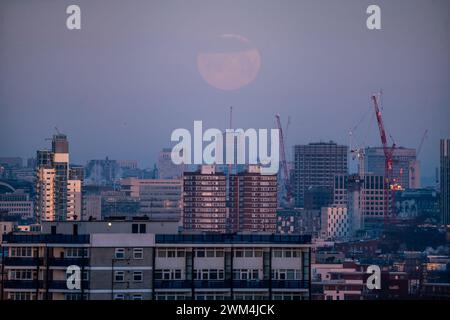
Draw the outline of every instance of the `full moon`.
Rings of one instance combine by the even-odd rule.
[[[210,85],[218,89],[225,90],[235,90],[243,87],[249,84],[255,80],[261,67],[261,58],[258,50],[251,45],[248,39],[240,35],[228,34],[224,34],[215,39],[216,45],[211,49],[207,51],[199,53],[197,57],[197,66],[200,74],[205,81]]]

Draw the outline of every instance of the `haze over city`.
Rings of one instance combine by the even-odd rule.
[[[417,148],[425,128],[430,131],[420,156],[423,176],[432,177],[439,160],[438,139],[450,135],[448,120],[450,116],[450,40],[448,36],[450,3],[444,0],[430,3],[423,1],[377,1],[382,8],[382,30],[372,32],[365,27],[365,10],[371,1],[281,1],[245,1],[236,6],[236,1],[183,1],[157,2],[135,1],[125,8],[120,1],[77,1],[82,8],[82,30],[69,32],[65,26],[67,1],[55,4],[51,1],[3,1],[0,12],[2,24],[0,31],[0,107],[1,113],[0,138],[0,155],[5,156],[33,157],[37,149],[46,147],[55,127],[67,134],[71,142],[71,162],[84,164],[88,159],[108,157],[118,159],[137,159],[142,167],[151,167],[162,147],[170,146],[170,133],[178,127],[192,130],[193,120],[203,120],[205,127],[224,128],[228,127],[228,108],[234,106],[233,127],[252,128],[275,128],[274,115],[280,113],[284,122],[291,116],[287,145],[333,140],[348,145],[348,132],[367,114],[354,136],[372,147],[381,145],[370,101],[370,93],[383,90],[383,115],[386,127],[398,145]],[[249,84],[234,90],[222,90],[209,84],[199,71],[198,60],[199,54],[216,50],[234,51],[233,45],[220,42],[220,36],[232,34],[247,39],[246,47],[257,50],[260,56],[260,66]]]

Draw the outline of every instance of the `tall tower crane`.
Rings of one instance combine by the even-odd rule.
[[[425,129],[425,130],[422,136],[416,152],[416,161],[415,159],[412,163],[411,162],[409,167],[410,173],[410,180],[413,184],[413,188],[417,186],[416,181],[419,178],[416,176],[420,175],[417,171],[416,173],[416,168],[418,168],[420,162],[419,161],[419,156],[421,153],[422,148],[424,143],[428,136],[428,129]]]
[[[389,207],[390,185],[392,180],[393,164],[393,154],[396,146],[394,141],[392,147],[388,147],[386,132],[384,126],[378,100],[380,97],[374,94],[371,98],[373,102],[381,140],[382,145],[385,158],[385,168],[383,190],[384,188],[384,221],[386,225],[389,214]]]
[[[280,154],[281,152],[281,164],[283,171],[283,181],[286,193],[285,199],[288,205],[290,205],[292,201],[292,192],[289,173],[287,165],[284,140],[283,133],[283,131],[280,119],[280,115],[276,113],[275,118],[276,116],[276,121],[279,132]]]

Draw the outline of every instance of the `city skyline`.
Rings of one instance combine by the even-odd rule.
[[[177,128],[191,127],[194,120],[203,120],[206,127],[227,128],[229,120],[228,108],[234,106],[233,128],[276,128],[274,114],[280,113],[284,124],[292,117],[288,133],[288,153],[294,144],[332,140],[348,146],[348,132],[365,116],[355,136],[367,146],[380,146],[379,139],[369,97],[375,91],[383,90],[383,114],[387,129],[399,146],[417,148],[424,130],[428,128],[429,134],[420,156],[423,177],[433,177],[439,164],[439,139],[450,136],[447,120],[450,116],[449,71],[450,41],[446,35],[449,25],[447,14],[450,3],[438,0],[432,7],[421,1],[379,2],[383,15],[383,30],[369,31],[365,26],[367,1],[359,1],[315,3],[311,1],[301,2],[245,2],[237,11],[232,4],[195,2],[196,6],[180,2],[155,5],[137,1],[135,7],[119,8],[119,2],[79,2],[83,15],[82,29],[72,33],[65,28],[65,4],[52,5],[48,2],[28,3],[29,9],[25,12],[13,2],[5,1],[0,12],[4,25],[0,33],[0,39],[3,45],[0,51],[0,90],[2,118],[0,146],[1,156],[32,157],[35,150],[45,146],[55,126],[71,138],[72,163],[84,163],[90,159],[137,159],[142,167],[151,167],[162,148],[170,146],[170,132]],[[199,54],[213,50],[226,50],[234,52],[236,43],[223,43],[218,36],[231,34],[243,36],[260,55],[260,66],[249,77],[255,79],[236,90],[220,90],[209,84],[198,69],[197,60]],[[181,111],[184,117],[174,117]]]

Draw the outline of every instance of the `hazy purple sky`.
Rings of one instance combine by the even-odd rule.
[[[424,129],[428,128],[430,133],[420,156],[423,163],[422,174],[432,176],[438,163],[438,138],[450,136],[450,1],[446,0],[296,1],[277,0],[215,1],[110,1],[11,1],[1,0],[0,5],[0,156],[33,156],[36,149],[50,145],[45,139],[54,133],[54,125],[70,137],[71,161],[79,163],[95,158],[137,159],[143,167],[151,166],[161,148],[170,145],[170,134],[176,128],[192,128],[194,120],[203,120],[205,127],[225,128],[228,121],[228,107],[233,104],[235,111],[235,127],[274,128],[274,113],[280,113],[285,122],[290,115],[289,144],[334,140],[341,143],[348,143],[348,132],[370,108],[370,93],[383,89],[384,118],[387,129],[401,146],[417,147]],[[235,91],[222,91],[208,85],[199,74],[196,63],[197,54],[208,47],[212,38],[223,33],[238,34],[248,38],[261,55],[261,68],[256,80],[247,86]],[[369,145],[379,145],[378,130],[370,112],[355,134]],[[369,4],[379,4],[382,10],[382,31],[369,31],[366,27],[366,9]],[[66,6],[79,3],[82,11],[82,31],[66,30]]]

